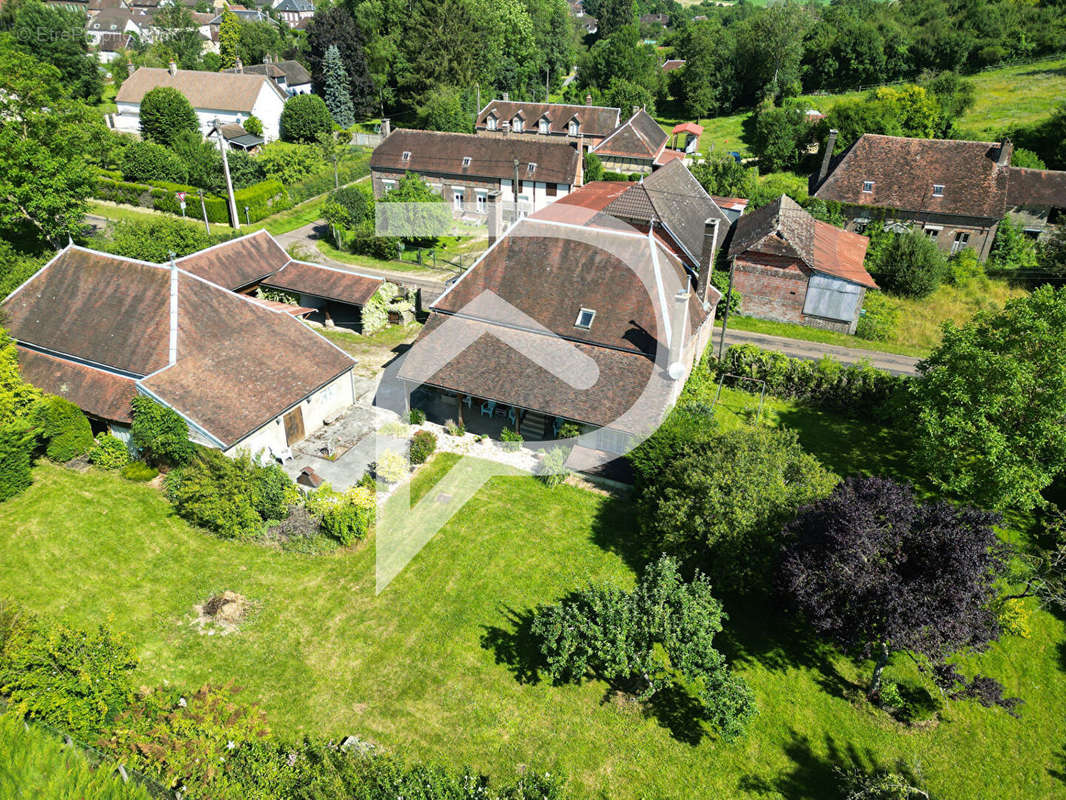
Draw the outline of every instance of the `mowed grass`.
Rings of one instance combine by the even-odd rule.
[[[336,736],[356,733],[410,757],[473,767],[498,776],[511,775],[519,765],[539,765],[566,773],[578,798],[823,798],[835,796],[835,766],[892,766],[901,760],[920,770],[939,797],[1009,800],[1063,797],[1061,712],[1066,703],[1064,623],[1046,613],[1035,614],[1032,639],[1008,638],[965,666],[988,672],[1025,700],[1020,719],[968,702],[953,702],[933,729],[903,729],[854,697],[869,668],[824,650],[785,623],[774,603],[730,603],[731,622],[719,641],[754,689],[760,711],[746,738],[725,744],[697,721],[684,701],[655,705],[649,713],[614,698],[602,682],[555,687],[536,672],[525,626],[528,610],[592,579],[631,584],[642,551],[630,502],[565,486],[551,491],[531,477],[494,478],[469,501],[379,596],[374,593],[374,541],[327,557],[306,557],[213,538],[177,519],[157,490],[97,471],[79,473],[42,463],[28,492],[0,505],[0,591],[35,609],[87,627],[105,620],[131,636],[143,658],[138,683],[169,682],[183,686],[234,681],[245,688],[244,698],[263,704],[275,731]],[[890,432],[775,401],[768,403],[772,423],[801,427],[804,443],[838,470],[895,470],[904,447]],[[194,604],[225,588],[242,593],[254,602],[254,616],[234,635],[205,637],[189,624]],[[725,424],[742,424],[754,397],[727,391],[718,412]],[[421,497],[455,457],[440,455],[415,476],[414,494]],[[903,662],[892,665],[893,675],[909,674]]]
[[[975,85],[975,103],[957,123],[962,136],[981,140],[994,140],[1006,131],[1038,123],[1050,116],[1056,108],[1066,102],[1066,59],[1058,58],[994,69],[964,77]],[[734,114],[698,120],[704,128],[699,147],[700,151],[726,152],[735,151],[746,157],[753,155],[744,136],[744,122],[752,112],[745,111]],[[811,108],[827,113],[839,102],[864,96],[865,92],[847,92],[836,94],[803,95],[799,99]],[[668,132],[680,119],[662,119],[663,126]]]

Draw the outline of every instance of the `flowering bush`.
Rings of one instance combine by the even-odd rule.
[[[307,499],[307,509],[319,522],[323,532],[335,539],[344,546],[349,546],[355,541],[364,537],[373,523],[376,510],[376,496],[374,491],[363,486],[355,486],[343,492],[336,492],[328,483],[323,485]]]

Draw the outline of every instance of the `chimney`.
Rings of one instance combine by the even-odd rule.
[[[488,216],[487,220],[488,236],[488,247],[491,248],[496,242],[500,235],[503,226],[502,217],[502,202],[500,201],[501,191],[492,191],[487,196],[487,202]]]
[[[132,62],[133,61],[128,61],[127,66],[127,70],[129,75],[133,75],[134,71],[135,73],[135,68]]]
[[[381,123],[380,129],[380,133],[383,139],[388,137],[391,132],[391,122],[389,118],[382,118]]]
[[[240,58],[238,56],[235,60],[235,64],[234,69],[236,73],[243,73],[243,64]]]
[[[633,105],[632,108],[632,115],[636,115],[641,109],[642,108],[638,105]]]
[[[502,98],[504,102],[509,102],[509,92],[503,92]]]
[[[511,125],[510,121],[504,121],[501,125],[502,135],[505,137],[509,135],[511,129]]]
[[[1008,137],[1004,136],[999,146],[997,161],[997,165],[1002,167],[1009,166],[1013,150],[1011,141]]]
[[[825,150],[818,174],[816,185],[820,185],[824,181],[827,176],[835,145],[838,134],[837,129],[830,129],[826,143]]]
[[[720,219],[706,219],[704,235],[701,252],[699,258],[699,269],[696,286],[696,293],[699,301],[706,306],[708,289],[713,270],[719,230]]]
[[[170,255],[170,299],[169,352],[168,365],[176,364],[178,353],[178,297],[179,273],[176,263],[176,254],[171,250]]]
[[[671,338],[669,352],[668,375],[672,381],[681,381],[685,376],[685,367],[682,360],[686,332],[688,327],[688,315],[690,294],[687,288],[681,288],[674,296],[673,307],[668,311],[672,315],[671,326]]]
[[[170,60],[168,66],[168,71],[171,76],[175,76],[178,70],[176,62],[174,60]]]

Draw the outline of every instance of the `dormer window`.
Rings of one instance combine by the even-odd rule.
[[[411,152],[409,151],[405,151],[402,153],[401,160],[404,162],[409,162],[411,156]]]
[[[527,174],[532,175],[535,173],[537,165],[535,162],[529,162],[527,169]]]
[[[943,197],[944,193],[944,185],[934,184],[932,188],[932,196],[937,197]]]
[[[569,136],[577,136],[579,132],[579,124],[576,119],[569,122]]]
[[[595,310],[585,308],[581,308],[574,326],[586,330],[590,329],[595,316]]]
[[[472,157],[464,157],[462,160],[462,166],[464,169],[471,167]]]
[[[486,120],[486,129],[490,131],[495,131],[497,128],[497,120],[495,116],[489,116]]]
[[[547,118],[542,118],[539,122],[539,133],[544,134],[549,134],[549,123]]]
[[[874,188],[874,181],[864,181],[862,185],[862,193],[872,193]]]
[[[521,118],[517,116],[515,116],[512,121],[512,129],[516,132],[522,132],[523,128],[523,122]]]

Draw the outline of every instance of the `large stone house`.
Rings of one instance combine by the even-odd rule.
[[[795,323],[854,334],[867,289],[877,289],[876,284],[863,265],[868,239],[860,234],[849,232],[815,219],[787,195],[782,195],[778,200],[740,217],[734,225],[729,250],[734,289],[740,293],[744,315]]]
[[[983,261],[989,254],[998,224],[1007,214],[1017,217],[1034,237],[1043,232],[1055,208],[1066,208],[1066,173],[1043,170],[1028,170],[1009,166],[1013,149],[1010,141],[992,142],[923,139],[865,134],[838,156],[832,156],[837,133],[831,130],[819,172],[810,180],[813,197],[843,204],[848,220],[847,229],[860,232],[872,221],[894,221],[919,228],[949,255],[970,246]]]
[[[492,100],[478,113],[475,123],[476,134],[501,137],[512,134],[531,136],[560,137],[575,142],[580,140],[584,148],[594,147],[615,130],[620,124],[620,109],[611,107],[510,101],[506,98],[502,100]]]
[[[645,233],[604,212],[595,212],[575,200],[577,194],[597,195],[599,184],[580,189],[575,195],[511,226],[500,239],[493,234],[499,223],[490,215],[490,249],[430,307],[430,318],[397,372],[409,393],[421,386],[420,396],[432,395],[451,405],[451,416],[501,416],[528,440],[553,440],[565,422],[577,423],[585,433],[568,461],[574,469],[593,469],[611,462],[658,425],[708,342],[719,293],[709,285],[709,269],[696,279],[655,231]],[[712,251],[701,258],[713,260]]]
[[[231,454],[241,450],[278,455],[348,407],[355,401],[353,359],[297,319],[302,309],[264,302],[230,291],[175,264],[163,265],[133,260],[69,245],[2,303],[5,324],[16,341],[22,375],[32,384],[73,401],[90,417],[94,427],[128,439],[132,398],[145,395],[177,412],[188,423],[192,440]]]
[[[490,193],[500,192],[506,215],[513,217],[516,203],[519,216],[527,215],[567,195],[582,183],[582,159],[575,145],[568,142],[514,135],[498,138],[468,134],[399,129],[388,134],[373,152],[370,163],[374,194],[378,198],[396,186],[407,172],[418,174],[453,207],[456,214],[483,215],[487,213],[487,199]]]
[[[224,124],[241,124],[254,115],[262,122],[264,139],[269,142],[280,137],[280,118],[287,96],[270,77],[265,75],[224,73],[188,70],[180,70],[171,62],[170,69],[140,67],[124,81],[115,98],[117,112],[111,116],[116,130],[136,133],[140,131],[139,111],[142,98],[152,89],[164,86],[174,87],[187,98],[197,114],[202,133],[207,136],[216,118]]]

